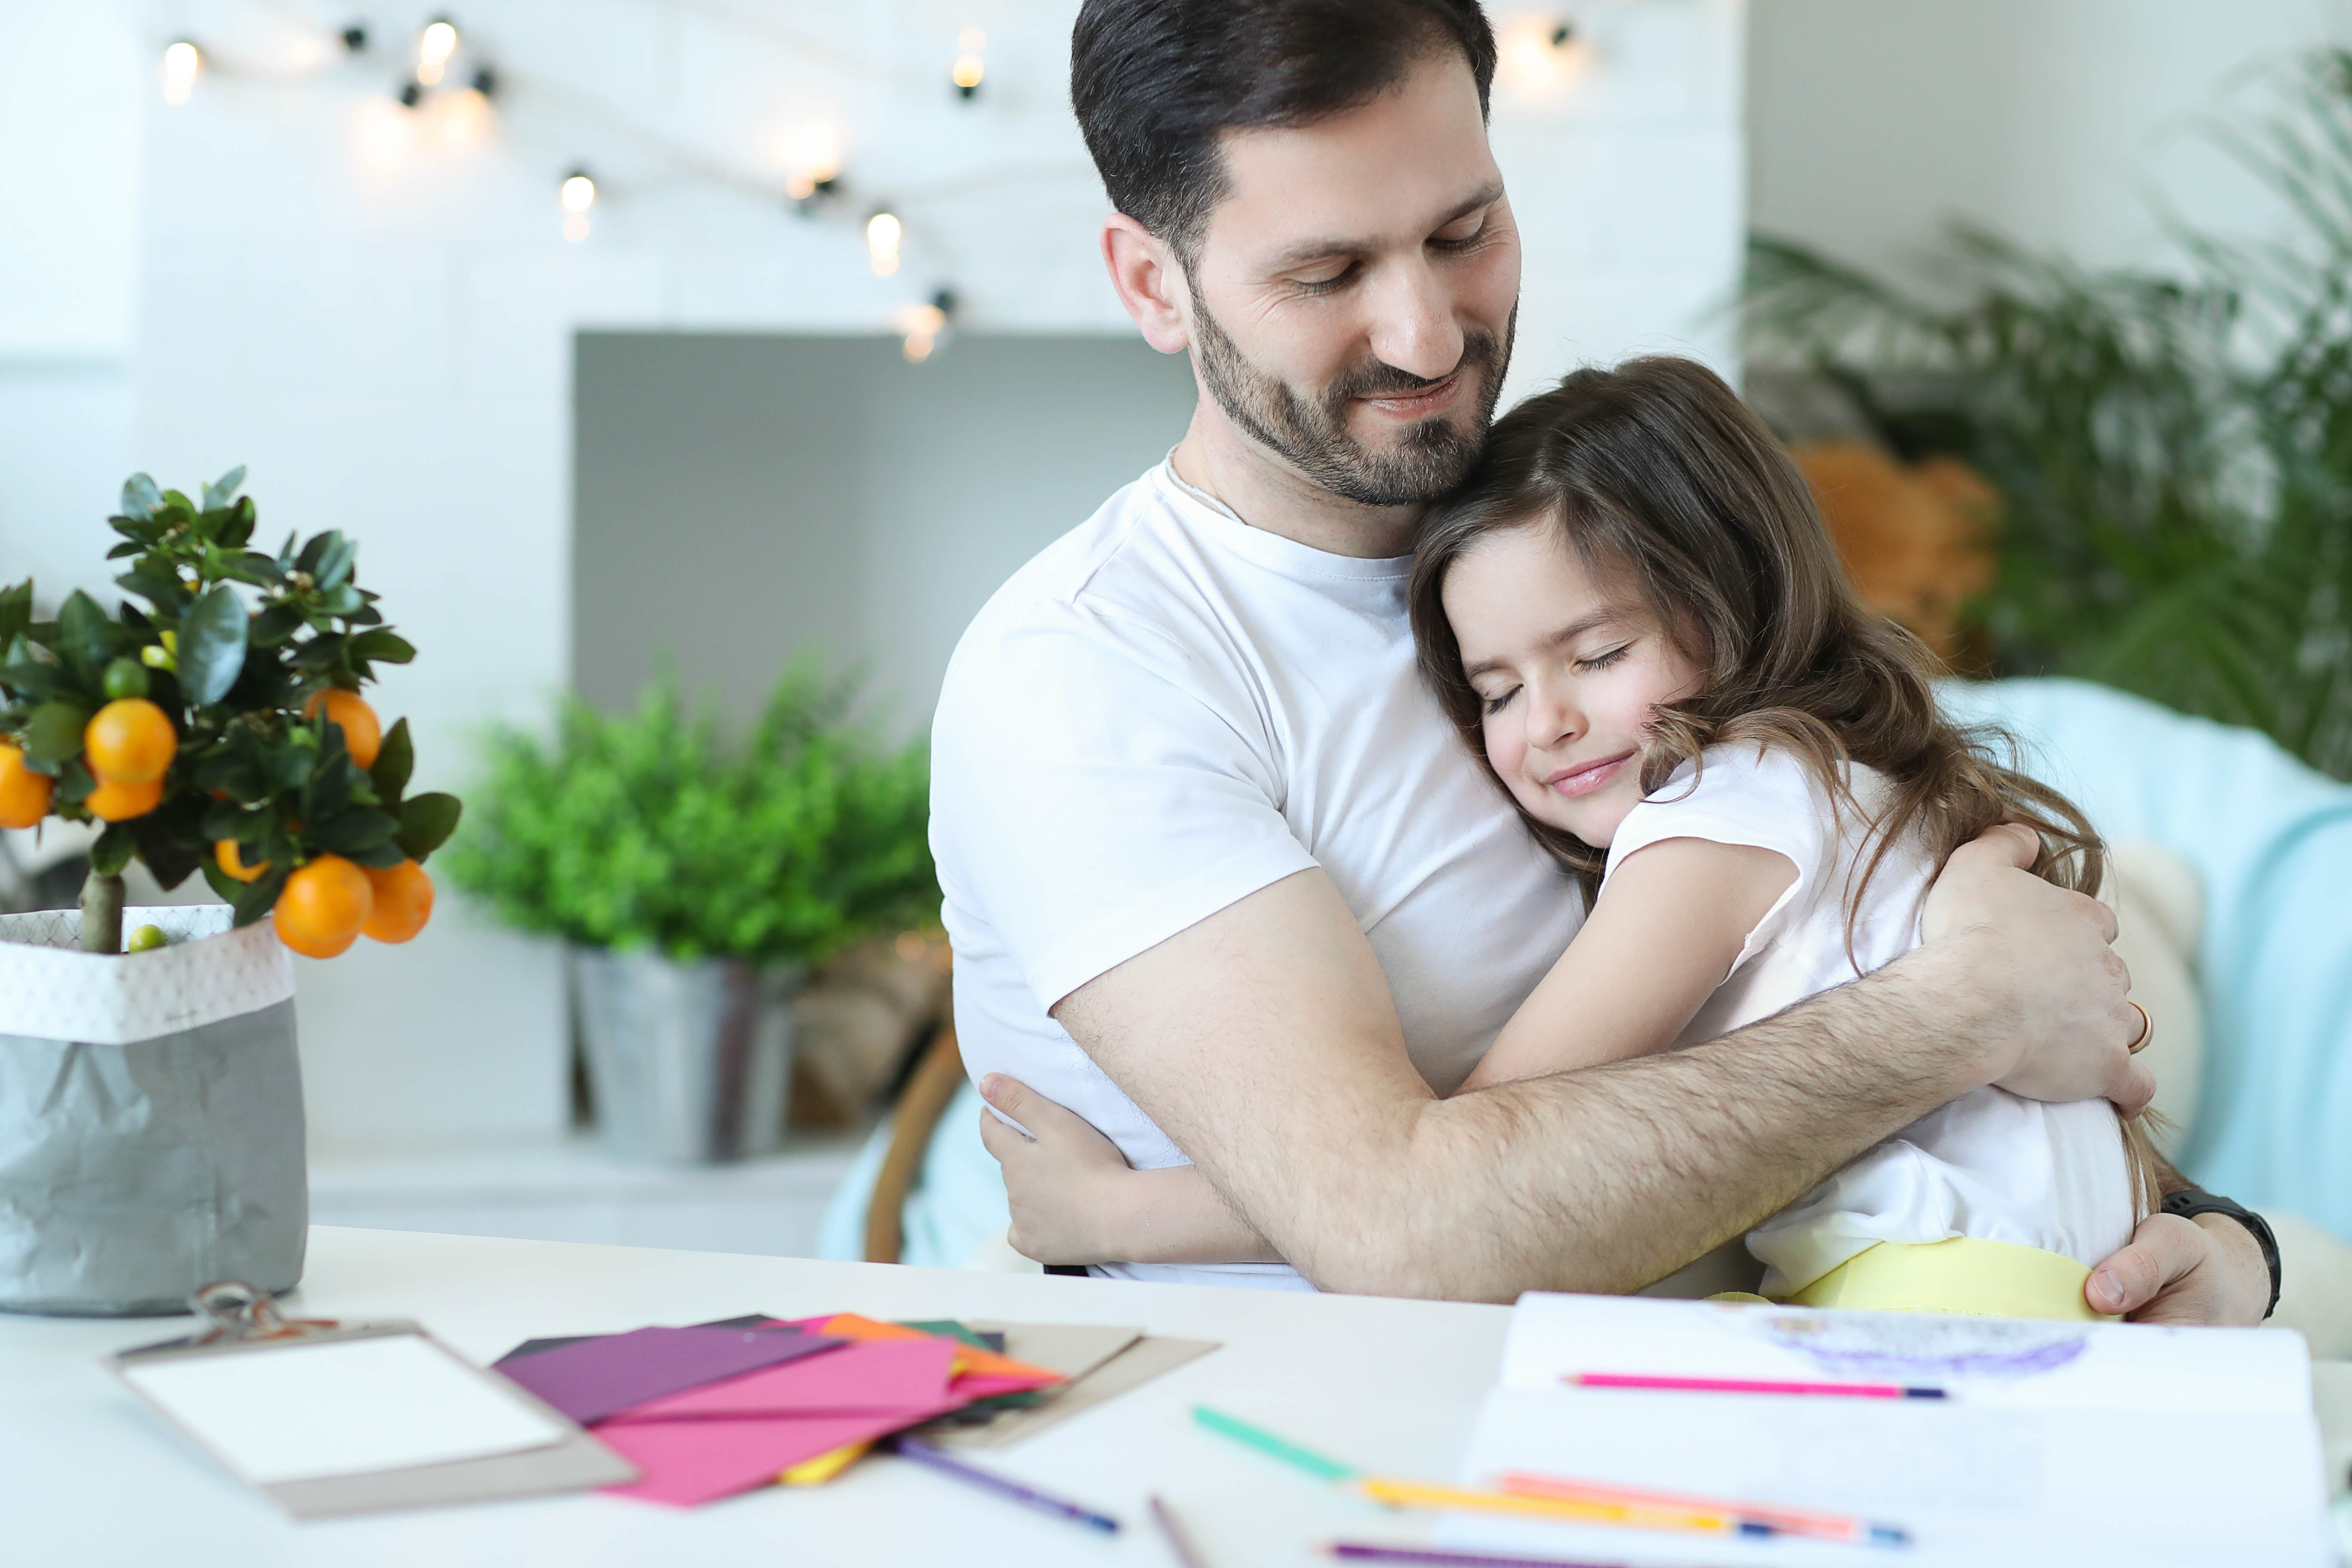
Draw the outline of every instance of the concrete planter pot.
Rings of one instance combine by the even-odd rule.
[[[125,926],[159,925],[172,944],[148,952],[110,956],[78,951],[79,912],[57,911],[0,917],[0,1310],[68,1315],[184,1314],[194,1289],[230,1278],[278,1293],[293,1288],[301,1276],[309,1220],[303,1115],[289,957],[267,923],[235,931],[226,906],[129,910]]]
[[[773,1152],[782,1146],[793,1034],[793,1002],[805,973],[802,965],[757,967],[744,961],[715,959],[683,964],[654,952],[572,948],[575,1002],[602,1142],[623,1158],[673,1163],[712,1164]]]

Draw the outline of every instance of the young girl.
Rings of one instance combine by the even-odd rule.
[[[1933,700],[1930,655],[1851,593],[1801,478],[1769,435],[1721,380],[1693,362],[1654,357],[1576,374],[1499,420],[1476,472],[1427,520],[1412,581],[1412,614],[1423,672],[1450,717],[1543,844],[1580,879],[1592,903],[1582,930],[1457,1093],[1712,1039],[1889,963],[1920,942],[1920,903],[1948,854],[1993,824],[2021,822],[2042,839],[2042,875],[2070,888],[2096,888],[2100,846],[2078,811],[1945,721]],[[1990,1087],[1959,1098],[1874,1148],[1748,1237],[1768,1298],[1810,1304],[2088,1319],[2083,1282],[2154,1205],[2153,1158],[2104,1100],[2046,1105]],[[1265,1246],[1191,1167],[1134,1173],[1107,1145],[1085,1180],[1024,1199],[1067,1218],[1046,1228],[1097,1244],[1105,1257],[1199,1262],[1264,1255]]]

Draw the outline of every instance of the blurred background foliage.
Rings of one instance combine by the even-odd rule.
[[[2285,198],[2293,230],[2260,243],[2174,227],[2186,264],[2173,270],[2090,271],[1976,229],[1956,229],[1944,262],[1959,292],[1933,300],[1800,245],[1763,237],[1752,241],[1743,313],[1750,351],[1760,363],[1801,369],[1837,390],[1876,441],[1906,465],[1957,459],[1988,480],[1998,497],[1990,582],[1959,608],[1963,668],[1975,674],[2066,674],[2110,683],[2191,713],[2257,727],[2324,772],[2352,779],[2352,53],[2330,49],[2305,56],[2283,77],[2277,107],[2252,125],[2216,124],[2210,133]]]
[[[683,962],[720,956],[765,963],[817,962],[860,937],[933,924],[940,900],[928,842],[928,752],[922,742],[893,747],[848,717],[858,681],[827,677],[813,655],[790,666],[748,733],[730,738],[714,717],[690,710],[673,675],[656,679],[633,714],[609,717],[573,697],[564,700],[551,741],[518,729],[499,729],[487,737],[488,769],[448,864],[458,885],[488,900],[507,924],[593,947],[653,948]]]

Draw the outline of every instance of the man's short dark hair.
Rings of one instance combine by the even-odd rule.
[[[1403,79],[1415,63],[1454,47],[1466,56],[1485,113],[1496,59],[1496,38],[1477,0],[1085,0],[1072,35],[1072,100],[1083,134],[1114,205],[1191,258],[1206,218],[1228,188],[1218,137],[1228,130],[1305,125],[1366,103]]]

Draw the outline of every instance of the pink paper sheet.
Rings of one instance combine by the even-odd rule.
[[[769,1416],[888,1412],[971,1397],[959,1380],[951,1396],[948,1377],[956,1347],[945,1340],[857,1342],[810,1358],[653,1400],[625,1410],[616,1419],[628,1422],[706,1416]]]
[[[642,1479],[633,1484],[602,1489],[619,1495],[685,1508],[707,1503],[776,1481],[785,1468],[842,1447],[876,1438],[960,1406],[964,1400],[944,1397],[924,1406],[863,1413],[784,1418],[731,1417],[606,1422],[595,1429],[597,1439],[638,1467]]]

